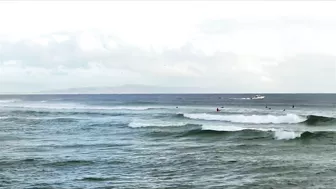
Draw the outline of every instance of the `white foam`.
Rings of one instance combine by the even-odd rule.
[[[294,139],[301,136],[301,132],[290,131],[280,130],[276,130],[274,133],[274,138],[277,140],[287,140]]]
[[[17,102],[22,100],[18,99],[7,99],[5,100],[0,100],[0,103],[12,103]]]
[[[249,130],[266,131],[275,131],[275,129],[273,128],[261,128],[247,127],[243,127],[227,125],[228,126],[218,125],[203,125],[202,128],[202,130],[206,130],[221,131],[236,131]]]
[[[229,99],[236,100],[251,100],[251,98],[231,98]]]
[[[304,118],[294,114],[278,115],[218,115],[202,113],[203,114],[184,114],[184,116],[188,118],[201,120],[218,121],[224,121],[238,123],[245,123],[262,124],[273,123],[277,124],[282,123],[297,123],[307,120]]]
[[[42,109],[55,109],[60,110],[58,109],[69,110],[81,109],[86,110],[139,110],[137,111],[147,110],[151,108],[152,107],[134,106],[100,106],[88,105],[72,103],[47,103],[46,101],[43,101],[39,102],[27,102],[16,104],[9,104],[5,103],[2,105],[3,107],[20,108]],[[5,101],[8,102],[13,102],[11,101]]]
[[[202,130],[206,130],[221,131],[240,131],[246,129],[246,128],[234,126],[225,126],[209,125],[203,125],[202,128]]]
[[[235,131],[252,130],[261,131],[265,132],[272,131],[274,136],[274,139],[279,140],[287,140],[294,139],[300,137],[302,132],[291,131],[281,130],[273,128],[258,128],[246,127],[228,126],[210,125],[204,125],[203,127],[202,125],[202,130],[224,131],[234,132]]]

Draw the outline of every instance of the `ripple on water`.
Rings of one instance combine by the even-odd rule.
[[[85,166],[92,165],[96,162],[84,160],[66,160],[64,161],[58,161],[45,164],[45,166],[58,167],[65,167],[70,166],[68,167],[77,166]]]

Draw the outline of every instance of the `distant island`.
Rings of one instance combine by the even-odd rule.
[[[208,93],[212,91],[211,89],[198,87],[165,87],[146,85],[120,85],[122,86],[106,87],[92,87],[72,88],[55,90],[51,90],[36,92],[39,94],[140,94],[161,93]]]

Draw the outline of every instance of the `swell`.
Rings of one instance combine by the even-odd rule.
[[[198,136],[205,137],[211,137],[221,135],[231,136],[236,135],[248,135],[258,137],[270,134],[272,132],[270,131],[263,131],[251,129],[233,130],[234,131],[226,130],[217,130],[205,129],[201,128],[199,129],[195,129],[186,131],[181,134],[180,137],[191,137],[189,136],[198,137]]]
[[[102,177],[85,177],[79,180],[84,181],[95,182],[106,181],[116,180],[118,178],[114,177],[110,177],[108,178]]]
[[[217,126],[205,125],[201,126],[197,125],[189,125],[189,127],[169,127],[163,128],[159,127],[155,129],[148,130],[148,135],[153,137],[157,137],[192,138],[215,139],[219,137],[226,137],[233,140],[291,140],[300,140],[305,141],[315,139],[322,141],[326,139],[334,139],[336,142],[336,131],[299,131],[287,130],[271,128],[251,128],[247,127],[225,126]]]
[[[163,122],[159,123],[160,122],[156,123],[144,123],[133,121],[135,122],[131,122],[127,125],[132,128],[137,128],[148,127],[148,128],[152,127],[156,128],[154,127],[166,127],[170,128],[177,127],[187,127],[198,126],[202,126],[199,124],[183,123],[161,123]]]
[[[121,116],[126,114],[124,113],[116,113],[98,112],[79,111],[67,111],[63,112],[57,111],[43,111],[25,110],[13,110],[15,111],[10,111],[10,114],[15,115],[35,116],[44,116],[55,115],[63,116],[82,115],[88,115],[109,116]]]
[[[239,136],[244,136],[242,135],[249,136],[259,138],[269,139],[284,140],[294,140],[292,139],[299,140],[322,139],[331,138],[336,139],[336,131],[315,131],[317,132],[309,131],[300,132],[290,131],[279,130],[271,131],[272,130],[266,131],[250,129],[246,129],[238,131],[221,131],[211,130],[195,129],[186,132],[181,135],[183,137],[197,136],[206,137],[210,137],[220,135],[225,135],[229,136],[236,135],[239,139]]]
[[[19,165],[23,164],[28,165],[33,164],[37,164],[37,163],[42,161],[42,159],[36,158],[26,158],[26,159],[10,160],[0,160],[0,166],[2,167],[6,167],[15,165]]]
[[[311,115],[305,116],[295,115],[297,114],[275,115],[268,114],[248,115],[240,114],[234,115],[216,114],[198,113],[194,114],[176,114],[175,117],[178,118],[184,118],[196,120],[219,121],[235,123],[239,123],[260,124],[299,124],[299,123],[313,126],[316,125],[331,125],[336,124],[336,118],[331,117]]]
[[[94,112],[80,112],[72,111],[68,112],[68,111],[63,112],[55,111],[44,111],[22,110],[15,110],[7,113],[6,112],[6,116],[0,116],[0,121],[19,122],[29,121],[38,122],[44,121],[61,122],[76,122],[80,120],[86,119],[94,117],[96,118],[101,117],[112,117],[123,116],[127,113],[116,113]],[[127,114],[128,115],[133,115],[131,114]]]
[[[9,117],[1,119],[1,121],[16,122],[28,122],[26,121],[38,123],[39,122],[52,122],[63,123],[67,123],[76,122],[80,120],[80,119],[77,118],[63,117],[52,118],[48,117],[41,118],[37,117]]]
[[[304,124],[313,126],[320,125],[330,125],[335,124],[336,126],[336,118],[330,117],[320,116],[312,115],[308,115],[306,120],[303,122],[301,123],[305,123]]]
[[[48,166],[55,167],[72,166],[85,166],[94,164],[94,162],[93,161],[79,160],[68,160],[64,161],[62,161],[47,163],[46,165]]]

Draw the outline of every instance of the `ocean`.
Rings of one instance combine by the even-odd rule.
[[[120,189],[147,188],[156,189],[171,188],[182,189],[189,188],[193,189],[288,188],[336,188],[336,94],[265,94],[265,99],[255,100],[249,99],[253,94],[175,94],[125,95],[0,95],[0,188],[26,188],[30,189],[47,188],[116,188]]]

